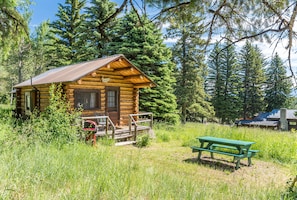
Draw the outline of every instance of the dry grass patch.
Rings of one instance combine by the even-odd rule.
[[[203,153],[203,162],[197,162],[197,153],[192,153],[190,148],[181,146],[180,142],[172,142],[168,143],[154,143],[148,148],[139,149],[132,146],[120,147],[116,148],[117,157],[124,159],[129,155],[130,159],[134,159],[139,160],[139,166],[145,172],[144,176],[153,176],[154,173],[162,174],[166,177],[170,177],[179,181],[184,181],[193,186],[192,196],[204,199],[214,198],[221,199],[279,199],[282,191],[285,190],[287,180],[290,178],[290,170],[287,168],[275,163],[262,161],[254,158],[252,159],[253,165],[250,167],[246,166],[248,160],[243,158],[241,168],[235,171],[235,165],[230,157],[215,154],[216,159],[211,159],[207,153]],[[162,183],[158,182],[159,187],[169,184],[165,178]]]

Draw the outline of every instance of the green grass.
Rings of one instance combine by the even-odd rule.
[[[249,172],[247,176],[240,174],[234,176],[234,172],[218,170],[205,166],[184,162],[184,160],[192,156],[188,148],[163,143],[159,144],[154,143],[148,148],[139,149],[131,146],[121,147],[99,146],[95,148],[81,144],[67,146],[59,150],[53,145],[45,146],[33,146],[25,149],[17,147],[1,154],[0,191],[0,196],[4,199],[215,199],[279,199],[281,193],[284,189],[281,184],[270,180],[265,186],[251,181],[249,175],[256,179],[255,174]],[[252,171],[252,168],[243,169]],[[280,171],[285,171],[279,166]]]
[[[219,124],[201,124],[189,123],[184,126],[178,126],[169,128],[162,126],[157,126],[158,129],[157,134],[157,142],[169,142],[172,140],[177,140],[181,142],[182,146],[189,147],[193,145],[199,145],[199,142],[195,139],[199,136],[203,136],[205,135],[219,137],[242,140],[251,141],[257,142],[251,148],[260,150],[257,157],[266,160],[289,164],[293,164],[296,163],[297,157],[297,136],[296,132],[285,132],[277,131],[255,128],[242,128],[218,125]]]
[[[131,146],[116,147],[99,140],[96,147],[79,142],[57,147],[55,143],[47,144],[29,143],[25,137],[16,133],[11,121],[2,117],[0,127],[0,199],[203,199],[280,199],[281,195],[287,188],[286,182],[296,174],[295,166],[296,162],[296,134],[265,130],[230,127],[213,124],[201,124],[189,123],[185,125],[171,126],[156,123],[154,130],[157,137],[151,141],[149,146],[142,148]],[[233,163],[218,160],[208,163],[197,163],[195,159],[198,155],[191,152],[190,146],[198,143],[195,138],[204,135],[209,135],[228,138],[255,141],[254,149],[260,149],[259,153],[253,160],[254,165],[250,167],[244,166],[235,172]],[[226,160],[231,158],[217,156]],[[248,163],[245,159],[242,163]]]

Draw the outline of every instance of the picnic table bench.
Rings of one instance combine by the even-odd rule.
[[[198,139],[200,143],[200,147],[195,146],[191,146],[192,150],[192,152],[198,152],[198,160],[201,160],[201,155],[202,151],[206,151],[211,153],[211,158],[214,158],[213,153],[223,154],[224,155],[231,156],[234,158],[233,161],[234,163],[236,160],[236,165],[235,169],[237,170],[240,166],[240,160],[244,158],[248,158],[248,166],[251,166],[252,162],[251,163],[251,158],[256,155],[256,153],[260,151],[258,150],[254,150],[250,149],[251,145],[255,143],[255,142],[228,139],[224,138],[220,138],[208,136],[202,136],[204,137],[200,137],[196,138]]]

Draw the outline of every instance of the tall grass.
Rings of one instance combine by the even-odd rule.
[[[238,186],[238,180],[229,181],[228,174],[214,174],[210,171],[199,171],[199,166],[183,162],[179,159],[176,160],[170,156],[177,153],[172,146],[168,146],[169,151],[154,146],[146,149],[138,149],[134,147],[121,147],[99,146],[95,148],[80,143],[73,145],[63,146],[63,149],[57,149],[55,145],[42,146],[38,145],[23,149],[20,145],[5,152],[0,155],[0,197],[3,199],[214,199],[277,199],[280,195],[281,189],[272,182],[266,186],[259,187],[258,183],[251,183],[247,182]],[[155,151],[151,148],[157,149],[160,151]],[[184,148],[180,151],[185,152]]]
[[[273,130],[269,130],[257,128],[242,128],[218,125],[219,124],[205,124],[189,123],[187,124],[169,128],[159,125],[156,126],[158,129],[156,134],[159,142],[164,142],[174,140],[178,140],[182,142],[182,146],[188,147],[192,145],[200,145],[196,138],[200,136],[211,136],[227,138],[241,140],[252,141],[256,143],[252,145],[252,149],[256,149],[260,150],[257,156],[262,159],[267,160],[283,163],[292,164],[297,163],[297,133],[293,132],[284,132]]]
[[[285,191],[285,174],[289,173],[289,167],[280,165],[274,162],[285,163],[289,166],[294,166],[295,153],[290,151],[296,151],[295,134],[257,129],[244,129],[210,124],[206,125],[190,123],[185,125],[172,126],[161,124],[155,125],[156,140],[152,141],[149,147],[139,148],[132,146],[117,147],[98,142],[96,148],[79,141],[67,143],[61,146],[53,142],[46,143],[38,142],[32,143],[27,135],[18,133],[9,117],[4,114],[0,124],[0,199],[203,199],[280,199],[281,194]],[[189,146],[197,143],[196,136],[209,135],[228,138],[255,141],[253,148],[261,150],[256,159],[270,162],[262,169],[244,167],[238,171],[219,170],[192,162],[185,161],[197,156],[192,154]],[[270,167],[276,170],[266,171]],[[266,175],[269,171],[273,175]]]

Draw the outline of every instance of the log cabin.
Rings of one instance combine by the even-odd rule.
[[[49,104],[50,95],[49,90],[50,85],[54,83],[61,83],[67,100],[72,108],[83,108],[82,115],[86,120],[88,116],[107,116],[115,126],[124,126],[131,122],[129,115],[139,113],[139,89],[157,86],[151,79],[135,66],[123,55],[120,54],[70,65],[49,70],[33,78],[18,84],[14,86],[16,93],[16,114],[19,116],[25,116],[30,115],[34,108],[42,112]]]

